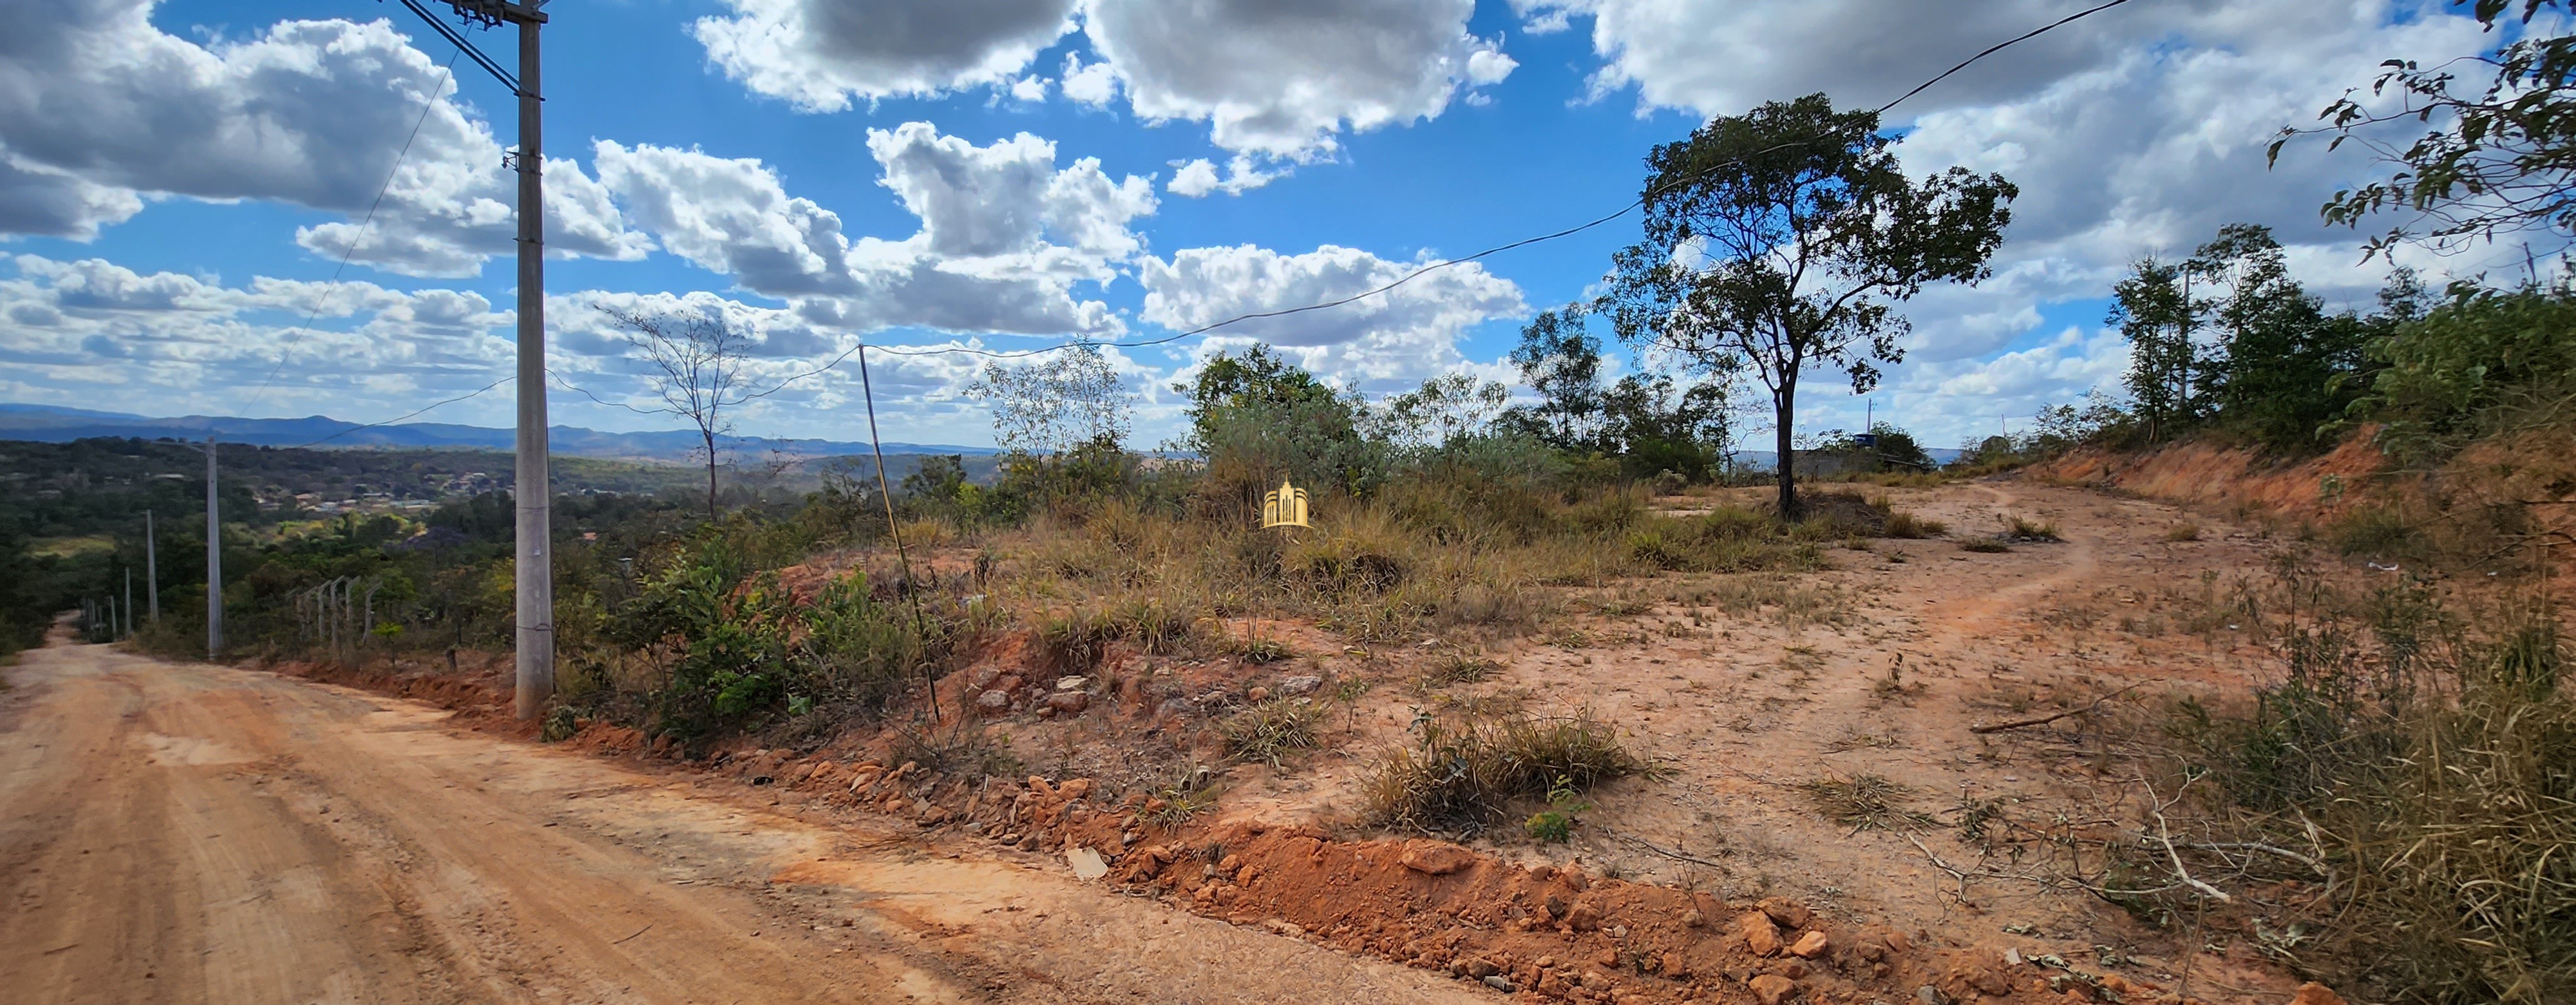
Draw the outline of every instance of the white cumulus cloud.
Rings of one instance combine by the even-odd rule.
[[[485,258],[509,251],[515,190],[489,126],[455,101],[448,73],[386,22],[286,21],[242,41],[202,45],[160,31],[152,22],[154,0],[0,0],[0,19],[13,27],[0,42],[0,232],[86,237],[139,211],[146,196],[273,200],[347,214],[353,221],[309,227],[298,236],[314,252],[424,275],[471,275]],[[634,259],[646,249],[574,163],[550,160],[549,238],[557,252]],[[356,221],[384,193],[363,241]]]

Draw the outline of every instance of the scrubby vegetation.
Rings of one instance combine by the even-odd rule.
[[[2148,829],[2137,852],[2146,872],[2172,880],[2127,903],[2152,919],[2178,924],[2210,896],[2287,882],[2302,892],[2257,908],[2272,931],[2306,933],[2281,947],[2292,964],[2400,1002],[2558,1001],[2576,992],[2576,828],[2576,720],[2560,680],[2570,661],[2554,610],[2529,598],[2504,600],[2456,594],[2415,578],[2364,592],[2338,587],[2299,560],[2285,558],[2273,583],[2239,601],[2230,617],[2253,620],[2278,660],[2279,678],[2240,703],[2179,702],[2165,721],[2166,752],[2155,766],[2175,828]]]
[[[1584,713],[1562,718],[1539,718],[1515,711],[1492,715],[1455,712],[1425,716],[1414,723],[1415,743],[1385,753],[1365,786],[1366,811],[1371,822],[1394,829],[1473,834],[1508,818],[1515,801],[1544,800],[1557,793],[1577,793],[1604,781],[1644,772],[1650,767],[1626,749],[1610,726]],[[1542,829],[1558,830],[1555,820]]]

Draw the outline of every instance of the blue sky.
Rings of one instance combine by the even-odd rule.
[[[1879,103],[1974,51],[2085,6],[2060,0],[1735,2],[1672,0],[1213,0],[1184,6],[1129,0],[558,0],[547,36],[549,195],[566,255],[548,263],[554,370],[601,399],[641,402],[640,368],[595,307],[719,310],[763,335],[755,381],[807,370],[852,345],[1032,347],[1076,336],[1146,338],[1226,314],[1348,294],[1422,263],[1586,221],[1634,197],[1646,152],[1711,116],[1822,89],[1844,106]],[[129,411],[390,418],[507,374],[512,280],[499,152],[516,130],[504,89],[451,50],[396,4],[67,0],[70,16],[38,15],[34,0],[0,0],[22,39],[0,43],[0,103],[0,359],[0,399]],[[2266,170],[2260,147],[2396,55],[2436,61],[2492,43],[2446,7],[2375,0],[2140,0],[2003,54],[1932,89],[1891,115],[1908,168],[2002,171],[2025,191],[1993,281],[1917,299],[1911,356],[1874,396],[1880,410],[1946,444],[2116,380],[2125,351],[2101,326],[2107,288],[2138,254],[2185,252],[2223,223],[2245,219],[2278,227],[2303,277],[2335,302],[2363,302],[2383,271],[2356,267],[2353,235],[2317,226],[2318,201],[2374,166],[2306,143]],[[1628,220],[1442,273],[1379,302],[1123,355],[1147,443],[1177,431],[1168,385],[1207,353],[1260,337],[1332,378],[1380,395],[1454,369],[1510,380],[1502,358],[1529,312],[1579,296],[1636,230]],[[890,439],[988,443],[988,418],[962,391],[977,362],[952,356],[879,358],[880,407]],[[739,415],[741,433],[852,438],[862,433],[853,372],[804,380]],[[607,429],[671,425],[558,390],[555,420]],[[1802,432],[1859,425],[1862,403],[1811,381]],[[504,425],[507,386],[421,418]],[[482,31],[471,36],[507,66],[516,39]],[[2439,273],[2489,266],[2470,257],[2423,262]]]

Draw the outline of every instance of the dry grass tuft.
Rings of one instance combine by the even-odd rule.
[[[1231,757],[1270,762],[1277,767],[1286,752],[1313,748],[1317,742],[1317,728],[1322,715],[1321,706],[1302,698],[1273,698],[1247,707],[1227,717],[1219,726],[1226,752]]]
[[[1997,536],[2007,540],[2022,542],[2062,542],[2059,525],[2054,521],[2032,519],[2016,514],[2000,517],[2005,529]]]
[[[1821,777],[1799,785],[1818,811],[1835,822],[1856,831],[1871,829],[1908,829],[1928,825],[1933,819],[1924,814],[1904,809],[1900,804],[1912,794],[1906,787],[1878,775],[1865,773],[1848,778]]]
[[[1942,521],[1921,517],[1909,511],[1890,511],[1882,535],[1889,538],[1911,539],[1946,537],[1949,528]]]
[[[1436,660],[1420,679],[1422,689],[1429,690],[1457,684],[1481,683],[1500,670],[1502,665],[1499,661],[1483,656],[1452,652]]]
[[[1418,744],[1386,752],[1365,790],[1368,820],[1377,825],[1406,830],[1476,832],[1510,817],[1509,808],[1514,800],[1544,798],[1554,791],[1578,792],[1610,779],[1646,772],[1649,766],[1626,750],[1611,727],[1585,712],[1562,718],[1538,718],[1515,712],[1489,717],[1469,715],[1427,716],[1417,722]]]

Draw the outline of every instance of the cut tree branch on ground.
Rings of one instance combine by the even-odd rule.
[[[2046,716],[1988,725],[1972,725],[1969,731],[1973,734],[1982,735],[2048,724],[2068,718],[2089,714],[2097,710],[2104,704],[2150,682],[2141,681],[2100,697],[2085,706]]]

